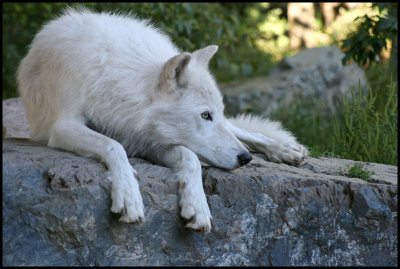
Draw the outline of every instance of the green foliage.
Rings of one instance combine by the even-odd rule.
[[[335,123],[333,133],[330,144],[332,152],[338,153],[341,157],[355,160],[376,162],[397,165],[397,150],[398,116],[397,111],[398,107],[397,88],[397,83],[392,80],[387,88],[386,101],[382,107],[376,107],[377,94],[370,89],[369,93],[365,97],[361,88],[358,89],[358,94],[354,95],[354,91],[351,92],[352,98],[344,97],[344,115],[338,117]]]
[[[166,32],[172,39],[175,44],[184,51],[191,51],[212,44],[219,45],[219,51],[210,63],[210,67],[219,82],[248,77],[267,72],[271,64],[270,55],[254,48],[254,43],[257,37],[256,28],[251,28],[256,22],[247,23],[249,9],[253,4],[235,3],[118,3],[105,2],[103,3],[84,3],[86,7],[98,11],[118,11],[122,13],[131,12],[140,18],[146,19],[150,18],[152,22]],[[45,22],[59,14],[63,8],[75,4],[57,3],[3,3],[3,67],[2,71],[3,77],[3,99],[16,96],[15,72],[21,59],[27,52],[28,46],[34,36]]]
[[[338,173],[338,174],[352,178],[359,178],[364,180],[368,182],[369,181],[372,174],[374,174],[373,171],[369,171],[363,167],[362,163],[354,163],[354,165],[350,167],[348,167],[348,171],[347,172],[343,171],[340,169]]]
[[[379,9],[379,14],[371,17],[365,15],[361,17],[357,17],[355,21],[360,20],[362,21],[357,32],[352,33],[347,39],[343,40],[342,48],[346,50],[346,54],[342,60],[344,63],[350,59],[354,59],[354,61],[362,65],[369,63],[376,62],[377,58],[381,53],[384,48],[387,49],[387,40],[393,41],[397,36],[398,27],[397,10],[398,3],[375,3],[373,6]],[[397,58],[396,54],[395,58]]]
[[[328,25],[324,25],[322,32],[327,34],[328,38],[328,44],[334,44],[340,46],[341,41],[347,38],[351,34],[358,30],[362,21],[361,19],[355,19],[358,17],[362,17],[365,15],[372,17],[379,13],[376,9],[372,8],[372,3],[358,3],[359,7],[352,9],[348,9],[344,7],[340,7],[338,11],[339,13],[333,22]],[[327,44],[324,41],[323,44]]]
[[[271,52],[275,57],[280,57],[285,56],[290,52],[287,50],[289,47],[289,37],[285,34],[288,32],[289,28],[288,22],[286,18],[282,16],[283,11],[279,8],[274,8],[269,10],[262,22],[258,23],[258,28],[260,31],[260,38],[256,43],[258,47],[263,49],[263,50]]]

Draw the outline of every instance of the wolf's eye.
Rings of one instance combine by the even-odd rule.
[[[201,116],[203,119],[212,121],[212,119],[211,115],[208,111],[204,111],[206,112],[201,113]]]

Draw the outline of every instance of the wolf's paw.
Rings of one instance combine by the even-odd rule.
[[[205,196],[200,199],[193,199],[189,200],[183,194],[180,201],[181,212],[180,213],[181,216],[186,222],[185,228],[190,228],[198,232],[205,233],[210,232],[212,227],[211,222],[212,218],[207,202],[204,191],[201,196]]]
[[[115,213],[123,214],[119,220],[119,221],[129,223],[140,223],[144,221],[144,208],[138,184],[136,180],[137,174],[135,170],[130,167],[127,172],[118,173],[113,173],[111,178],[112,182],[112,187],[111,194],[112,202],[111,211]]]
[[[284,163],[295,166],[301,165],[304,161],[305,157],[309,154],[306,148],[300,144],[291,142],[283,144],[277,142],[273,144],[266,146],[264,152],[269,159],[270,160],[277,163]]]
[[[285,143],[287,144],[283,144],[287,153],[290,156],[284,155],[282,161],[289,164],[296,166],[303,164],[304,162],[305,157],[307,157],[308,153],[307,149],[302,145],[297,143]]]

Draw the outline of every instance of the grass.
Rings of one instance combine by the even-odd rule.
[[[323,151],[319,151],[321,150],[317,147],[307,146],[309,152],[309,156],[312,157],[328,157],[341,158],[341,156],[336,153],[327,150]]]
[[[397,125],[397,108],[398,104],[397,93],[397,86],[392,79],[384,93],[386,97],[379,108],[377,105],[377,93],[374,93],[370,87],[368,94],[363,94],[361,88],[358,89],[358,93],[351,92],[351,98],[344,97],[344,105],[345,115],[335,120],[333,135],[331,136],[330,145],[332,151],[347,159],[376,162],[397,165],[397,134],[398,130]]]
[[[348,170],[349,171],[345,172],[340,169],[339,170],[338,174],[344,176],[346,176],[352,178],[359,178],[364,180],[368,182],[369,181],[372,174],[374,174],[374,172],[373,171],[369,171],[366,169],[364,167],[361,163],[354,163],[354,165],[350,167],[348,165]]]

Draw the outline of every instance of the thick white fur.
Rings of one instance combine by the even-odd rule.
[[[237,138],[243,142],[250,151],[264,153],[270,160],[278,163],[283,162],[293,165],[299,165],[303,161],[305,156],[307,156],[308,152],[306,148],[300,144],[298,144],[294,136],[292,136],[290,132],[284,130],[279,122],[272,121],[266,118],[262,118],[258,116],[245,115],[241,114],[234,118],[230,118],[229,120],[231,124],[230,127]]]
[[[51,146],[98,158],[106,164],[110,172],[112,184],[111,196],[112,202],[111,211],[122,214],[120,220],[126,222],[139,222],[144,220],[144,210],[135,169],[130,166],[127,156],[139,156],[172,168],[178,174],[181,213],[182,217],[189,220],[187,227],[208,232],[211,228],[211,215],[203,189],[200,160],[223,169],[235,169],[251,160],[247,149],[265,153],[271,161],[299,164],[308,153],[289,132],[283,131],[279,124],[263,119],[247,117],[238,117],[230,122],[224,117],[222,97],[212,76],[208,70],[208,62],[217,50],[217,46],[209,46],[191,53],[181,52],[172,44],[169,38],[146,21],[140,21],[129,15],[117,15],[109,13],[96,14],[84,9],[68,9],[63,15],[45,25],[33,40],[28,54],[21,62],[17,77],[19,91],[26,107],[31,127],[31,139],[46,143]],[[203,112],[209,112],[212,118],[205,119]],[[239,156],[247,156],[244,161],[239,163]]]

